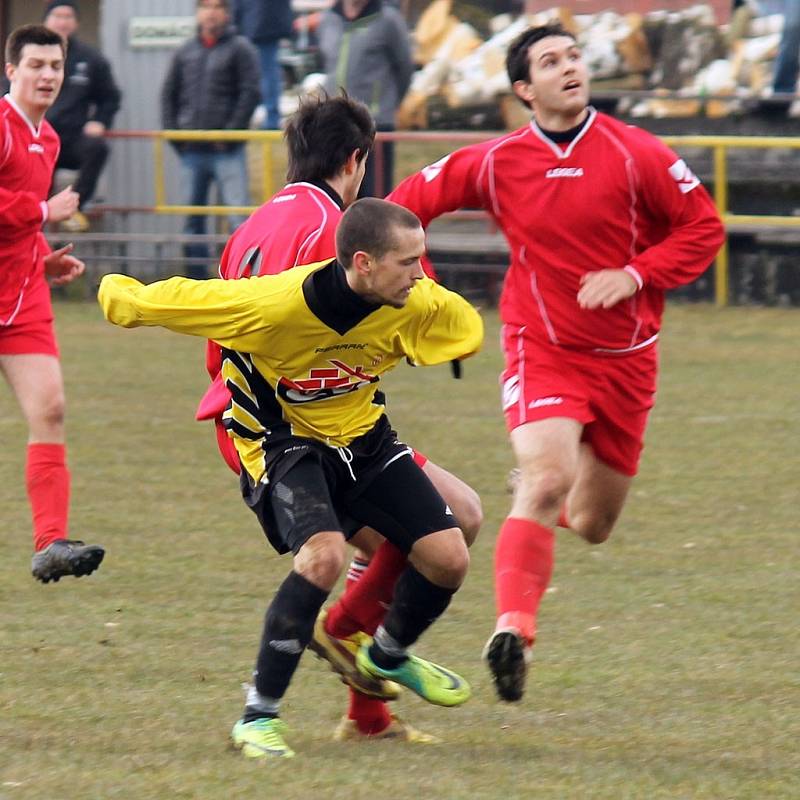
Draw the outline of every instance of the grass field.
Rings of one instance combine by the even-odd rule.
[[[473,683],[474,698],[459,710],[436,709],[411,696],[400,699],[398,712],[446,741],[430,748],[391,743],[335,744],[328,738],[345,706],[345,690],[316,658],[305,656],[284,707],[296,760],[256,765],[225,749],[228,731],[242,709],[241,683],[249,677],[266,603],[290,564],[267,549],[254,519],[239,499],[236,482],[217,456],[210,429],[193,421],[194,406],[205,385],[201,342],[157,331],[121,331],[103,323],[94,304],[62,303],[56,308],[69,400],[70,463],[73,474],[73,535],[105,544],[109,553],[99,573],[42,587],[29,576],[30,526],[22,479],[25,431],[6,386],[0,389],[0,537],[0,799],[5,800],[304,798],[334,799],[619,798],[800,798],[800,732],[798,516],[799,322],[798,311],[680,306],[669,308],[662,348],[662,384],[639,477],[617,530],[608,544],[590,549],[565,532],[559,533],[556,572],[540,616],[540,637],[526,699],[516,707],[496,703],[479,655],[493,622],[491,563],[494,536],[508,506],[504,477],[511,462],[498,405],[497,318],[487,312],[487,346],[457,384],[446,369],[398,370],[388,381],[391,418],[402,436],[479,489],[487,517],[467,582],[445,618],[426,635],[417,650],[462,672]]]

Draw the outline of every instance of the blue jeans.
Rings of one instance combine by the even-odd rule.
[[[786,0],[783,4],[784,22],[784,28],[776,61],[773,82],[773,90],[777,93],[783,93],[794,94],[800,69],[800,0]]]
[[[212,182],[216,182],[220,197],[220,203],[224,205],[248,206],[250,201],[244,145],[231,150],[222,152],[212,151],[183,151],[180,156],[186,203],[190,205],[207,205]],[[206,215],[189,215],[186,220],[183,232],[191,234],[206,234]],[[184,256],[188,258],[209,258],[209,250],[205,244],[189,244],[184,247]],[[187,274],[191,277],[200,278],[208,276],[205,265],[197,263],[188,265]],[[231,232],[245,220],[244,215],[228,215]]]
[[[278,130],[281,126],[281,120],[279,104],[282,88],[282,74],[278,59],[278,41],[270,43],[260,43],[256,45],[259,53],[261,70],[261,86],[262,98],[266,112],[263,128],[270,130]]]

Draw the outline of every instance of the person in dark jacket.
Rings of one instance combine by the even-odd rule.
[[[263,128],[273,130],[281,129],[281,122],[279,104],[282,87],[282,74],[278,59],[278,40],[292,36],[292,15],[290,0],[232,0],[232,17],[238,31],[253,42],[259,54],[261,69],[261,87],[262,99],[266,112]]]
[[[86,231],[90,225],[82,210],[94,195],[97,183],[109,153],[109,147],[104,137],[105,130],[109,129],[120,106],[121,93],[114,80],[108,60],[95,48],[79,40],[76,36],[79,25],[78,3],[65,0],[52,0],[45,8],[44,25],[60,35],[67,43],[67,51],[63,89],[45,116],[61,138],[61,149],[56,167],[79,171],[73,189],[79,194],[79,210],[62,223],[62,228],[74,232]]]
[[[378,131],[394,131],[395,113],[409,87],[414,69],[409,34],[402,13],[389,2],[382,0],[337,0],[334,6],[322,15],[317,33],[326,76],[326,89],[332,96],[340,86],[352,97],[367,105],[375,119]],[[384,195],[393,188],[394,147],[392,142],[378,142],[367,162],[367,169],[359,196]]]
[[[237,35],[231,24],[228,0],[198,0],[196,14],[198,26],[197,35],[186,41],[175,53],[164,82],[161,94],[162,124],[166,130],[245,130],[260,99],[258,58],[254,47],[245,37]],[[186,188],[185,202],[190,205],[207,205],[211,184],[216,183],[223,205],[250,206],[244,142],[177,142],[184,174],[182,179]],[[199,243],[184,247],[184,255],[189,261],[188,275],[195,278],[207,277],[204,261],[209,259],[208,247]],[[202,234],[206,232],[206,216],[197,214],[188,216],[185,228],[186,233]],[[231,231],[243,221],[243,215],[229,215]]]

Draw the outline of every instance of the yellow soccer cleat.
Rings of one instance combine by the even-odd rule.
[[[335,741],[394,740],[414,744],[437,744],[442,741],[437,737],[420,731],[392,713],[390,723],[388,727],[376,734],[364,734],[358,728],[356,721],[344,716],[340,721],[332,736]]]
[[[360,693],[386,701],[396,700],[401,692],[400,687],[395,683],[381,679],[370,678],[363,675],[356,666],[356,654],[362,645],[371,643],[371,637],[361,632],[356,633],[345,639],[338,639],[329,635],[325,630],[326,611],[321,611],[316,621],[312,639],[308,647],[317,655],[328,662],[334,672],[340,675],[341,680]]]
[[[246,758],[261,758],[278,757],[289,758],[295,755],[294,751],[288,746],[283,738],[283,734],[286,729],[286,724],[279,718],[262,718],[246,723],[240,719],[233,727],[231,737],[234,747],[240,750]]]

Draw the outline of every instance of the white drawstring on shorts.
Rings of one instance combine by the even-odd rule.
[[[339,454],[340,457],[347,466],[353,481],[356,482],[356,477],[351,466],[353,459],[353,455],[349,448],[345,446],[336,446],[335,448]]]

